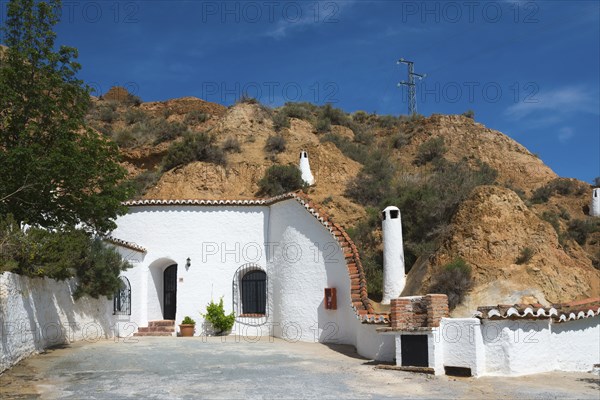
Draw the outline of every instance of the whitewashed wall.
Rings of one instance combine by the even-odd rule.
[[[479,319],[475,318],[443,318],[440,324],[439,336],[435,339],[443,341],[443,365],[450,367],[470,368],[473,376],[478,376],[485,373],[485,349],[482,336],[481,324]]]
[[[600,316],[590,318],[586,318],[552,325],[551,330],[551,345],[554,358],[554,368],[563,371],[590,371],[594,364],[600,364]]]
[[[93,342],[103,338],[113,337],[117,328],[115,324],[117,320],[112,314],[112,302],[103,297],[96,300],[86,296],[76,301],[71,297],[75,289],[74,280],[58,281],[47,278],[29,278],[4,271],[0,276],[0,373],[26,357],[50,346],[81,340]]]
[[[554,353],[551,346],[550,333],[550,319],[541,320],[484,320],[482,324],[482,335],[486,351],[486,375],[522,375],[549,371],[554,369],[552,359]]]

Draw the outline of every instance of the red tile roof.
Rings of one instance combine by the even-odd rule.
[[[554,304],[550,307],[544,307],[539,304],[525,304],[503,305],[479,307],[475,316],[482,319],[498,320],[501,319],[543,319],[552,318],[554,322],[563,322],[596,316],[600,315],[600,297],[596,297],[573,302],[566,303]]]
[[[111,236],[108,236],[102,239],[105,241],[122,247],[123,247],[142,252],[143,253],[147,253],[147,249],[135,243],[119,239]]]

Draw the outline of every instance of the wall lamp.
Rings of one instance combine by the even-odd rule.
[[[191,265],[191,260],[189,257],[186,259],[186,263],[185,266],[186,270],[190,270],[189,269]]]

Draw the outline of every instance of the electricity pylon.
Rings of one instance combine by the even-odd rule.
[[[408,67],[408,81],[402,81],[397,84],[398,88],[404,85],[408,86],[409,95],[408,98],[408,109],[409,115],[417,114],[416,90],[415,77],[422,79],[426,77],[426,74],[418,74],[414,72],[414,62],[410,61],[400,58],[397,62],[397,64],[406,64]]]

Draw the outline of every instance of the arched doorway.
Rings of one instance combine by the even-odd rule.
[[[169,266],[164,270],[163,275],[163,306],[164,304],[163,313],[163,318],[166,320],[175,320],[176,313],[177,291],[177,263]]]

